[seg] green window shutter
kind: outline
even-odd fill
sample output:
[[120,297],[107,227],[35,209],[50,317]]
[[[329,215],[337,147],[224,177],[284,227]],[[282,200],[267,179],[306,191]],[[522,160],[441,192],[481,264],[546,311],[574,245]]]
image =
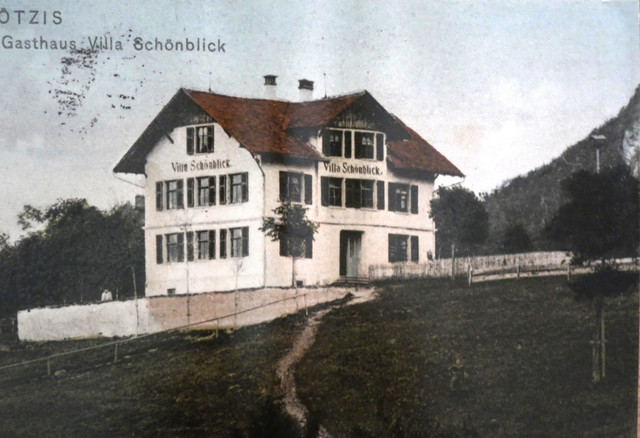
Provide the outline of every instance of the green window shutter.
[[383,134],[376,134],[376,159],[379,161],[383,161],[384,157],[384,138]]
[[304,178],[304,194],[305,204],[310,205],[312,204],[312,192],[313,194],[312,187],[312,176],[305,173]]
[[187,243],[187,260],[189,261],[193,261],[194,259],[194,233],[190,231],[186,233]]
[[377,209],[380,210],[384,210],[385,208],[385,188],[384,181],[378,181],[376,182],[377,188]]
[[209,178],[209,205],[215,205],[216,203],[216,177],[214,176]]
[[186,150],[188,155],[193,155],[194,153],[194,128],[187,128],[187,139]]
[[226,189],[227,175],[221,175],[219,178],[219,204],[221,205],[225,205],[227,200],[226,197]]
[[419,240],[418,236],[411,236],[410,238],[411,252],[411,261],[414,262],[418,262],[419,260]]
[[187,206],[190,207],[194,207],[194,178],[188,178],[187,181]]
[[388,183],[388,210],[391,211],[396,211],[395,200],[395,198],[396,184],[392,183]]
[[411,185],[410,189],[411,205],[411,213],[414,214],[418,214],[418,186],[416,185]]
[[162,235],[156,235],[156,260],[157,264],[162,264],[163,262],[163,240]]
[[184,260],[184,233],[178,233],[177,237],[178,253],[178,262],[183,262]]
[[220,247],[219,256],[221,259],[225,259],[227,255],[227,246],[226,242],[227,238],[227,230],[225,229],[221,229],[220,232]]
[[248,202],[248,173],[243,173],[241,179],[242,177],[242,202]]
[[242,256],[248,256],[249,254],[249,228],[247,227],[243,227],[242,230]]
[[177,180],[177,198],[178,208],[184,208],[184,180],[180,179],[182,180]]
[[215,152],[214,151],[214,130],[212,126],[206,127],[207,131],[206,141],[207,143],[207,149],[209,153]]
[[313,237],[312,235],[305,237],[305,258],[312,259],[313,257]]
[[286,201],[288,197],[288,176],[287,172],[283,171],[279,171],[279,198],[281,202]]
[[345,183],[346,191],[346,199],[345,206],[348,208],[360,208],[360,187],[359,180],[350,179],[346,179]]
[[322,151],[323,155],[327,156],[331,155],[330,154],[329,130],[324,130],[322,134]]
[[156,182],[156,210],[158,211],[162,211],[163,209],[163,182]]
[[344,131],[344,157],[347,158],[351,158],[352,154],[352,131]]
[[329,178],[327,177],[321,177],[321,205],[324,206],[328,206],[329,204]]

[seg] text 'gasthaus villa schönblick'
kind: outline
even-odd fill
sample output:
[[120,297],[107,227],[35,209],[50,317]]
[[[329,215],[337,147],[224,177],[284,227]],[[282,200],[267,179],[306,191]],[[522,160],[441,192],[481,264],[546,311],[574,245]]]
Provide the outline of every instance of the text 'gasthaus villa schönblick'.
[[[7,34],[1,37],[0,42],[1,49],[32,50],[70,50],[87,49],[91,51],[124,51],[129,41],[125,41],[109,36],[95,36],[85,37],[80,40],[70,39],[52,39],[41,36],[26,38],[15,38],[11,35]],[[219,38],[213,41],[198,37],[194,38],[186,37],[175,41],[171,38],[163,39],[154,38],[150,39],[144,39],[140,37],[135,37],[132,44],[133,49],[137,51],[186,52],[226,53],[226,43]]]

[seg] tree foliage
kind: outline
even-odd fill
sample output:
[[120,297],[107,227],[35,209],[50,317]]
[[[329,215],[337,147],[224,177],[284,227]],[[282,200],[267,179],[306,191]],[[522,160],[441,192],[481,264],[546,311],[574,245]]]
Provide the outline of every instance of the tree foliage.
[[20,309],[48,305],[54,305],[98,301],[103,289],[108,288],[121,298],[133,297],[134,289],[132,269],[135,273],[137,290],[144,291],[144,252],[143,215],[128,203],[119,205],[106,212],[89,205],[84,199],[66,199],[42,209],[27,205],[19,216],[19,224],[29,233],[14,244],[6,244],[0,247],[0,313],[7,315]]
[[607,259],[612,257],[636,255],[638,246],[639,223],[638,182],[631,174],[627,166],[617,166],[598,173],[580,171],[562,181],[562,187],[569,197],[569,201],[561,207],[546,229],[551,237],[573,252],[578,259],[585,260]]
[[488,217],[484,202],[471,191],[462,187],[456,186],[454,187],[441,187],[436,191],[436,195],[432,201],[430,215],[434,220],[436,228],[436,244],[442,257],[451,255],[450,250],[452,245],[455,245],[455,252],[464,255],[469,254],[485,241],[488,233]]
[[527,231],[522,224],[518,223],[510,226],[505,230],[502,245],[502,251],[507,254],[516,253],[521,253],[531,251],[533,248],[533,243]]
[[288,255],[292,258],[292,285],[295,286],[295,260],[304,256],[308,243],[314,239],[314,235],[317,231],[318,225],[307,218],[307,213],[308,209],[299,204],[293,204],[287,201],[279,203],[281,204],[273,210],[275,217],[268,217],[263,219],[263,225],[260,229],[269,237],[274,241],[278,241],[282,243],[286,246]]

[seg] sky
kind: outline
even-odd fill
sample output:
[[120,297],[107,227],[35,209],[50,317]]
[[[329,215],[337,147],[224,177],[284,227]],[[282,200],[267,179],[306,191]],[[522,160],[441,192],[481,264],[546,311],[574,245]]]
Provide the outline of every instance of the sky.
[[[43,208],[63,198],[84,198],[103,210],[141,195],[145,177],[113,174],[112,168],[176,91],[182,87],[248,97],[264,97],[263,74],[278,75],[278,98],[298,101],[297,80],[303,78],[315,81],[314,98],[368,90],[387,110],[401,118],[462,170],[466,179],[438,178],[440,185],[459,183],[477,192],[489,192],[507,180],[548,162],[614,115],[626,104],[640,82],[638,12],[638,0],[445,0],[383,2],[371,1],[206,1],[36,0],[4,3],[0,11],[0,197],[0,230],[16,240],[22,233],[15,220],[25,204]],[[136,41],[151,45],[168,41],[212,41],[216,51],[145,50]],[[90,42],[97,38],[107,45],[91,52]]]

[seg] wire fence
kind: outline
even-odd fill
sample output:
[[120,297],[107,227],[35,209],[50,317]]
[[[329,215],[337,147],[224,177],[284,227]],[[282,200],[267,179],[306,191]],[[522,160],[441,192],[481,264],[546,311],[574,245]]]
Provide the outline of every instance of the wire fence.
[[147,333],[124,339],[109,341],[100,344],[53,354],[43,357],[0,366],[0,371],[29,365],[39,363],[46,363],[47,374],[49,377],[52,373],[52,361],[57,359],[91,351],[112,347],[114,348],[113,359],[113,363],[118,362],[119,350],[119,346],[153,336],[193,328],[199,326],[211,326],[214,330],[215,335],[217,338],[220,327],[221,321],[235,317],[239,315],[257,311],[263,308],[291,300],[303,299],[303,307],[308,315],[307,299],[308,293],[304,293],[297,295],[283,298],[266,303],[208,319],[190,323],[151,333]]

